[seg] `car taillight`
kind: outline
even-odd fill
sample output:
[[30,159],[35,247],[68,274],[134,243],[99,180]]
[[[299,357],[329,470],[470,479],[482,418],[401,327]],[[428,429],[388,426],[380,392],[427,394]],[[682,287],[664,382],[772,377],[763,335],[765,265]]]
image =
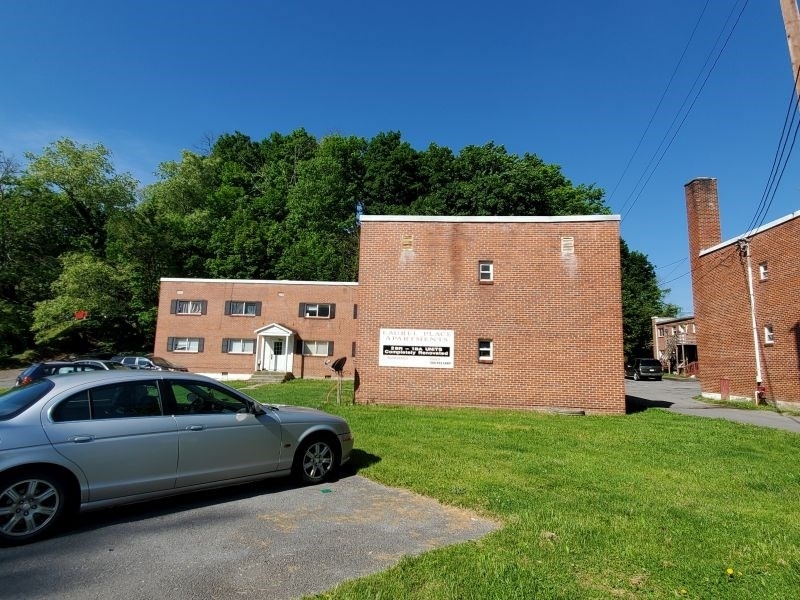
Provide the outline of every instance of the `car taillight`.
[[30,376],[27,376],[23,377],[20,383],[21,385],[25,385],[33,381],[33,380]]

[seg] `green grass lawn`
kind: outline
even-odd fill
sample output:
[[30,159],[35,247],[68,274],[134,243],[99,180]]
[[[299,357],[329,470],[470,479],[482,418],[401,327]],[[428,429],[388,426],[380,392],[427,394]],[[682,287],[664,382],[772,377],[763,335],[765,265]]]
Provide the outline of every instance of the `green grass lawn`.
[[[360,474],[389,485],[405,488],[501,520],[506,526],[483,539],[406,558],[389,571],[340,585],[322,598],[453,598],[695,598],[788,599],[800,595],[800,435],[718,420],[689,417],[654,409],[627,416],[562,416],[525,412],[340,405],[326,401],[334,382],[301,380],[247,391],[262,401],[316,406],[348,418],[356,437],[355,465]],[[345,388],[344,398],[352,398],[352,386]]]

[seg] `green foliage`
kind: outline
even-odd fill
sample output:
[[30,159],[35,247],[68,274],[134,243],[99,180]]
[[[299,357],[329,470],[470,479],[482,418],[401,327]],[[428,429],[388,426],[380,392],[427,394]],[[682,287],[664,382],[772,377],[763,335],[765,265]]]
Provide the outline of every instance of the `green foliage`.
[[621,239],[622,299],[624,334],[624,353],[627,360],[642,356],[652,356],[652,316],[671,317],[678,316],[678,307],[664,302],[664,297],[668,291],[659,288],[654,268],[645,255],[639,252],[629,250],[626,243]]
[[[36,335],[36,341],[41,344],[52,344],[64,338],[97,338],[110,330],[118,329],[129,320],[128,310],[130,295],[128,288],[129,279],[124,270],[115,267],[89,253],[68,253],[61,256],[62,272],[52,286],[53,298],[36,303],[32,328]],[[75,318],[78,312],[88,313],[88,319]]]
[[133,204],[136,182],[127,174],[116,174],[110,161],[110,152],[100,144],[94,146],[78,145],[68,139],[60,139],[44,149],[41,155],[28,154],[29,165],[25,177],[35,184],[54,191],[70,205],[79,218],[82,228],[80,238],[86,249],[101,255],[105,250],[106,238],[106,224],[110,216],[116,212],[128,209]]

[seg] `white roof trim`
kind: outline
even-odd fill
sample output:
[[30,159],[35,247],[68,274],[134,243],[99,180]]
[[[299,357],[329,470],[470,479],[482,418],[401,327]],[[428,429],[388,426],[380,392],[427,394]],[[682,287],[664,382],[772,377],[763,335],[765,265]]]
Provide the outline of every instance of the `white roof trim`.
[[621,221],[620,215],[582,215],[560,216],[445,216],[406,215],[360,215],[359,220],[363,222],[441,222],[464,223],[548,223],[581,222]]
[[701,250],[699,253],[699,257],[735,243],[742,239],[751,237],[767,230],[789,221],[800,216],[800,210],[799,210],[773,221],[755,229],[749,231],[737,237],[729,239],[709,248]]
[[162,277],[159,281],[164,282],[209,283],[225,283],[248,284],[267,284],[290,285],[311,285],[334,286],[357,286],[358,282],[336,282],[314,281],[275,280],[257,280],[235,279],[187,278],[178,278]]
[[289,336],[294,335],[295,332],[288,328],[277,323],[271,323],[271,324],[264,326],[254,330],[254,333],[261,335],[267,334],[268,331],[273,335],[282,335]]
[[658,325],[666,324],[684,321],[689,321],[694,320],[694,315],[683,315],[685,316],[673,317],[653,317],[654,322]]

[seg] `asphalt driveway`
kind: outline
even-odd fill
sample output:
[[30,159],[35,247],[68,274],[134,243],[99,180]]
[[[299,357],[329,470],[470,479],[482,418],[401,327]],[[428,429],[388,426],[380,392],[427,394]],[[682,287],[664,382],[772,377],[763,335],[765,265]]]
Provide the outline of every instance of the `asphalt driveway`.
[[684,380],[663,379],[662,381],[640,381],[626,380],[626,402],[629,412],[651,408],[661,408],[687,415],[702,417],[723,419],[760,426],[780,429],[800,433],[800,418],[786,413],[763,410],[751,410],[721,407],[692,399],[700,394],[700,386],[698,381],[690,379]]
[[450,544],[479,538],[497,529],[499,524],[401,489],[389,488],[352,474],[330,484],[297,488],[279,480],[82,515],[60,536],[17,548],[0,548],[0,597],[7,599],[147,599],[232,598],[287,599],[324,591],[346,580],[381,571],[399,562],[401,558]]

